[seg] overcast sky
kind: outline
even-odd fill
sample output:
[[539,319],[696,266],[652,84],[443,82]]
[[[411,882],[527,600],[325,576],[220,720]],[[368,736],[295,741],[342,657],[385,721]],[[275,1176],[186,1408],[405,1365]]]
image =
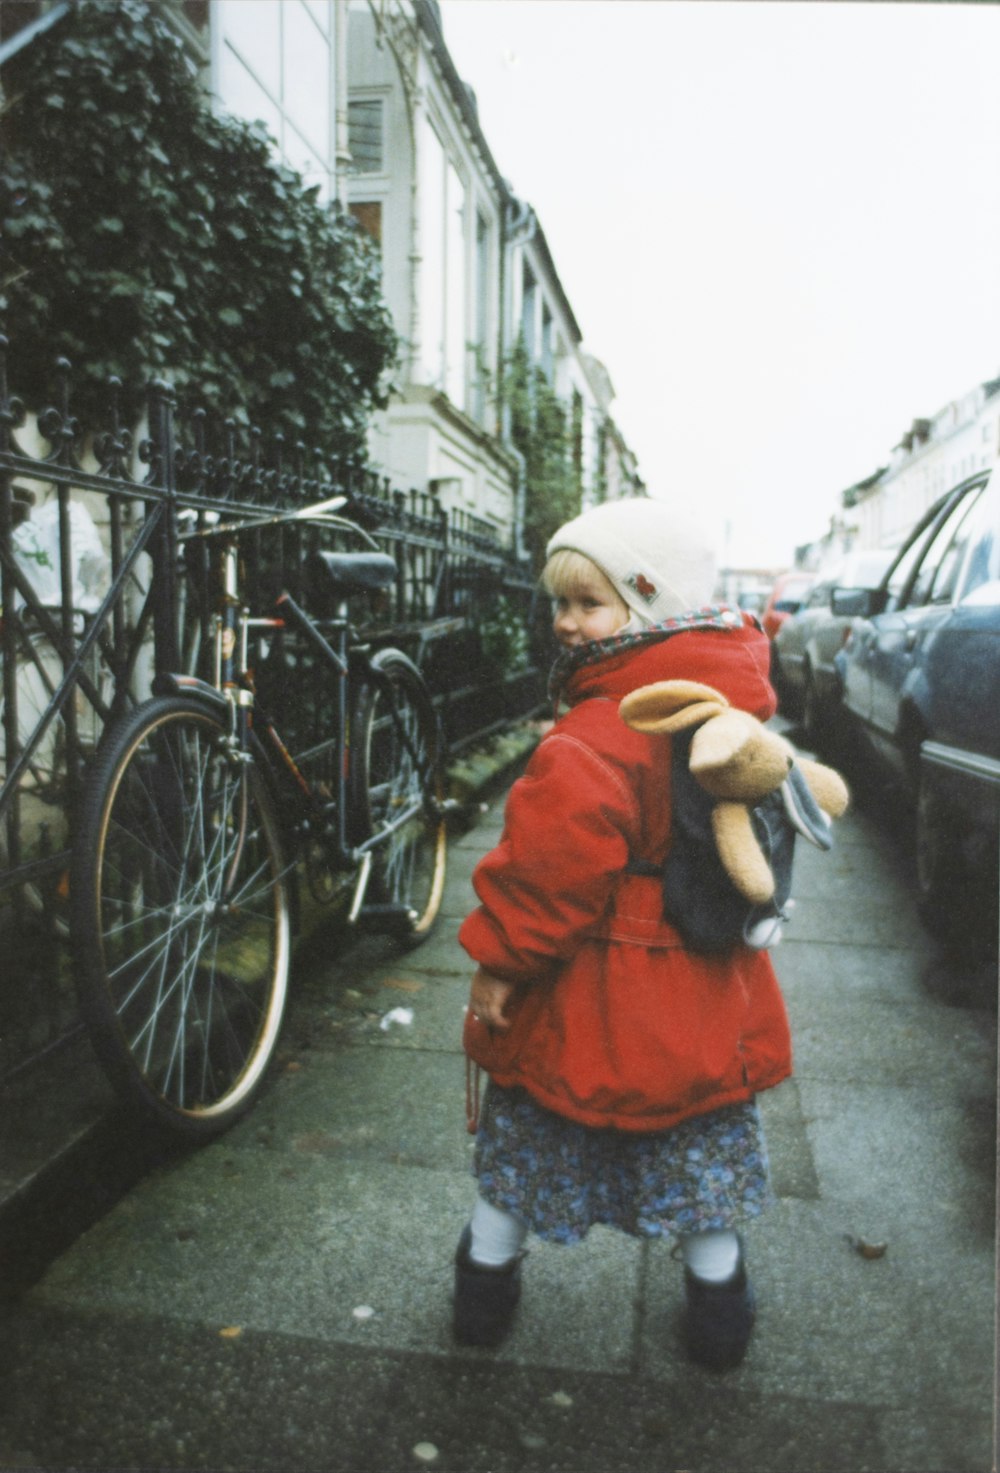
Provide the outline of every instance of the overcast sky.
[[908,426],[1000,372],[1000,6],[977,4],[900,4],[821,0],[442,0],[445,36],[458,71],[477,93],[481,123],[500,171],[538,214],[589,351],[605,363],[618,394],[612,408],[653,495],[689,497],[712,519],[721,558],[741,564],[790,562],[795,545],[823,534],[841,491],[881,466]]

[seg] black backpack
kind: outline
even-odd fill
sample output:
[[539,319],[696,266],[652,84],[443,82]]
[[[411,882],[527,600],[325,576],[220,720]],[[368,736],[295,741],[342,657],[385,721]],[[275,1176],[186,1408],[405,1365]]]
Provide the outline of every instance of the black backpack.
[[716,801],[697,781],[688,767],[694,730],[688,729],[672,736],[671,785],[671,845],[662,867],[640,860],[629,866],[631,872],[661,876],[664,918],[676,928],[688,949],[706,953],[723,952],[739,944],[760,948],[778,943],[783,923],[788,919],[795,839],[799,834],[826,851],[832,847],[831,823],[816,802],[793,761],[786,781],[751,809],[752,826],[775,880],[775,896],[765,905],[754,905],[736,889],[719,859],[710,818]]

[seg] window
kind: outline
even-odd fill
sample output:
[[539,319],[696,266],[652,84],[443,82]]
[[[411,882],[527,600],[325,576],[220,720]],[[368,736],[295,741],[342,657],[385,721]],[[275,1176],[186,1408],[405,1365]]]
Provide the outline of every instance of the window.
[[465,407],[465,365],[467,333],[465,317],[466,296],[465,249],[465,190],[455,168],[449,162],[446,173],[446,216],[445,249],[446,312],[445,335],[446,344],[445,389],[453,404],[461,409]]
[[443,388],[444,370],[444,199],[445,157],[443,148],[434,130],[425,124],[420,153],[420,248],[421,263],[420,290],[420,315],[423,369],[429,381]]
[[830,582],[825,582],[816,586],[804,604],[806,608],[829,607],[832,588],[836,585]]
[[330,199],[334,191],[333,88],[333,62],[329,0],[255,0],[251,6],[240,0],[217,0],[216,57],[215,86],[224,110],[250,120],[262,122],[274,140],[280,157],[310,185],[318,185],[322,199]]
[[548,308],[543,305],[542,316],[541,351],[541,364],[542,370],[549,384],[553,384],[554,374],[553,329],[553,321]]
[[348,121],[349,151],[351,156],[350,171],[352,175],[380,173],[384,170],[384,105],[382,99],[360,99],[350,101],[348,105]]
[[975,515],[982,493],[978,492],[964,498],[965,512],[954,529],[954,535],[945,550],[935,573],[928,601],[933,604],[951,603],[954,599],[960,570],[969,546],[972,529],[977,525]]
[[443,389],[458,408],[466,407],[467,309],[469,278],[466,261],[466,189],[434,128],[425,122],[420,153],[420,244],[421,266],[420,307],[422,368],[429,382]]
[[537,286],[534,276],[526,263],[523,268],[522,281],[522,306],[521,327],[526,351],[530,362],[535,360],[537,349],[536,319],[537,297]]
[[979,500],[967,525],[967,538],[970,549],[967,566],[962,577],[961,600],[981,604],[1000,602],[1000,479],[994,477]]
[[902,593],[919,558],[925,539],[926,532],[913,540],[903,551],[892,568],[888,577],[886,611],[891,611],[898,607]]
[[956,543],[974,498],[966,495],[955,506],[933,536],[922,559],[905,602],[907,607],[918,607],[929,601],[945,602],[950,596],[964,543]]
[[485,423],[489,362],[487,347],[489,327],[490,243],[489,223],[482,213],[477,212],[476,220],[475,289],[475,338],[477,354],[472,411],[479,423]]
[[582,490],[583,485],[584,415],[584,401],[579,391],[574,388],[572,396],[570,437],[573,472],[575,484],[578,490]]
[[352,201],[348,207],[350,213],[358,223],[377,243],[381,244],[382,234],[382,206],[380,201]]

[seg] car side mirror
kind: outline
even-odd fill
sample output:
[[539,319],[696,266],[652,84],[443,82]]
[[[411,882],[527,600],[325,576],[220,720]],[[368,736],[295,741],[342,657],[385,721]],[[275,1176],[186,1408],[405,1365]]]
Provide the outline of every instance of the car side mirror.
[[887,596],[885,589],[855,588],[840,588],[834,590],[831,596],[831,608],[834,614],[843,617],[870,618],[883,611],[885,607]]

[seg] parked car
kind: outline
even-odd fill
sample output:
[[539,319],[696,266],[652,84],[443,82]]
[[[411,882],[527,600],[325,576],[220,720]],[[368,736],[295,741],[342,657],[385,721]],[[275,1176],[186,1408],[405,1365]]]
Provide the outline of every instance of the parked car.
[[814,575],[800,570],[793,570],[777,576],[764,607],[762,622],[765,632],[772,641],[782,623],[800,608],[814,581]]
[[739,608],[758,615],[762,612],[767,598],[766,590],[750,589],[739,591],[736,601]]
[[794,719],[801,718],[805,734],[814,747],[828,747],[833,725],[832,717],[840,695],[840,679],[833,662],[850,629],[851,620],[832,612],[831,599],[834,590],[875,589],[884,575],[893,556],[893,550],[861,549],[847,553],[841,563],[815,583],[799,610],[784,621],[775,635],[772,650],[772,675],[784,714]]
[[831,597],[834,613],[854,619],[848,641],[835,659],[843,687],[841,707],[859,756],[890,780],[912,805],[918,890],[923,916],[933,930],[952,936],[986,906],[991,936],[996,917],[996,884],[1000,805],[1000,468],[971,477],[942,497],[918,523],[875,590],[837,591]]

